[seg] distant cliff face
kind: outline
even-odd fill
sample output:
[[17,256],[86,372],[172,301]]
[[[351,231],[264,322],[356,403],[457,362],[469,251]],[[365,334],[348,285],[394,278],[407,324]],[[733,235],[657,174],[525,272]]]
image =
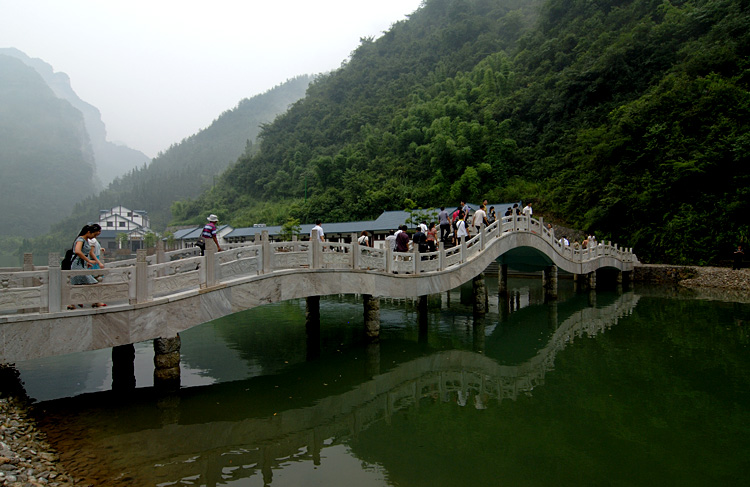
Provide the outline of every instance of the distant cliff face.
[[68,102],[57,97],[45,81],[36,71],[17,59],[0,54],[0,174],[0,192],[3,210],[0,214],[0,235],[34,236],[48,231],[50,225],[68,214],[76,203],[95,192],[95,159],[82,113]]
[[106,140],[106,127],[97,108],[79,98],[72,88],[67,74],[59,72],[54,72],[52,66],[39,59],[32,59],[22,52],[13,48],[0,48],[0,55],[5,55],[20,60],[26,65],[34,69],[57,97],[68,102],[82,114],[95,160],[96,179],[97,189],[101,189],[118,176],[125,174],[135,167],[140,167],[151,159],[141,152],[122,145],[115,144]]

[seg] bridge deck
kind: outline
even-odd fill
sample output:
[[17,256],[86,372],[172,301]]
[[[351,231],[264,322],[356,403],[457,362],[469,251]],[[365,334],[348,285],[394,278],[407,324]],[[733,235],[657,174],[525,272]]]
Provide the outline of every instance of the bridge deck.
[[[0,271],[0,313],[0,347],[0,362],[9,362],[128,344],[161,337],[169,337],[193,326],[252,307],[290,299],[333,294],[369,294],[374,296],[411,297],[443,292],[458,286],[484,271],[490,263],[515,249],[532,249],[544,265],[553,265],[569,273],[587,274],[605,266],[631,272],[637,260],[632,251],[608,244],[581,250],[562,245],[540,220],[519,216],[500,219],[459,246],[430,253],[401,253],[359,246],[354,238],[351,244],[312,241],[270,242],[266,234],[260,243],[245,245],[236,244],[217,254],[207,247],[206,257],[197,256],[195,248],[148,256],[141,250],[136,260],[116,262],[101,270],[61,271],[58,264],[29,271]],[[100,277],[100,284],[82,286],[70,284],[70,277],[83,274],[94,274]],[[68,304],[107,302],[106,308],[66,310]],[[59,255],[50,254],[50,263],[59,262]]]

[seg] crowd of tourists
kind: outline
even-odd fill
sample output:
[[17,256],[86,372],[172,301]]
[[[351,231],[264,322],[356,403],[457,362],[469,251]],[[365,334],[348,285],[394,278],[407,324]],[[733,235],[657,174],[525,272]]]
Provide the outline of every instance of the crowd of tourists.
[[[443,206],[437,216],[437,222],[431,222],[423,221],[417,226],[413,236],[409,236],[407,225],[401,225],[396,230],[391,230],[384,240],[393,252],[408,252],[416,247],[419,252],[435,252],[440,241],[447,247],[455,246],[479,233],[483,227],[489,226],[497,220],[497,213],[494,206],[488,206],[486,198],[478,209],[474,210],[463,201],[451,213]],[[522,208],[517,204],[507,208],[504,215],[509,216],[515,215],[531,217],[533,213],[531,202]],[[363,231],[357,240],[360,245],[372,247],[375,239],[367,231]],[[317,220],[310,237],[315,233],[321,241],[325,240],[321,221]]]

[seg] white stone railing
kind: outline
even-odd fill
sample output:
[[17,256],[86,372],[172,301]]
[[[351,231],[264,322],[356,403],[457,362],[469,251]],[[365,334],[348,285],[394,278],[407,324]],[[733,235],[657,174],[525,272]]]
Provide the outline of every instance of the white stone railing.
[[[632,250],[601,244],[582,250],[563,245],[540,220],[519,216],[502,218],[454,247],[446,249],[441,245],[436,252],[393,252],[389,247],[379,249],[358,245],[356,235],[352,235],[352,243],[321,242],[317,239],[306,241],[270,242],[267,232],[263,232],[260,242],[249,244],[231,244],[218,254],[210,240],[206,245],[206,256],[201,256],[198,248],[164,252],[160,244],[155,255],[147,256],[145,249],[138,251],[136,259],[108,263],[104,269],[64,271],[59,268],[60,256],[55,253],[49,255],[49,266],[33,268],[30,254],[26,254],[24,268],[0,268],[0,315],[11,313],[52,313],[80,303],[105,302],[109,305],[146,303],[156,298],[213,287],[248,277],[298,269],[344,269],[401,275],[438,273],[470,261],[478,256],[495,240],[512,234],[533,233],[548,243],[552,251],[571,262],[579,263],[607,256],[625,263],[636,262]],[[92,285],[71,285],[70,278],[77,275],[94,275],[100,283]]]

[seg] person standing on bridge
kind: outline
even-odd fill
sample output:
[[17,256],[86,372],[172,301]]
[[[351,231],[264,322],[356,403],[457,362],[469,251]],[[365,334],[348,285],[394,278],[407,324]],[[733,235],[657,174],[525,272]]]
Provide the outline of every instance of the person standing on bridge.
[[469,235],[466,224],[465,219],[465,213],[463,212],[459,212],[458,219],[456,225],[456,245],[460,245],[463,239],[469,238]]
[[318,219],[315,221],[315,225],[311,230],[311,237],[312,239],[314,233],[317,231],[317,235],[320,241],[321,242],[325,242],[325,235],[321,225],[322,225],[322,220]]
[[440,239],[443,243],[447,243],[451,228],[451,220],[449,215],[444,206],[442,206],[439,214],[438,215],[438,221],[440,228]]
[[212,214],[207,217],[208,222],[203,228],[201,234],[201,238],[204,242],[204,246],[200,246],[201,250],[201,255],[204,255],[205,251],[205,241],[211,239],[213,240],[216,246],[218,252],[221,252],[222,250],[218,242],[217,233],[218,233],[217,224],[219,220],[215,214]]
[[[99,224],[94,224],[90,225],[84,225],[74,243],[74,253],[76,257],[72,261],[70,270],[80,270],[89,269],[96,265],[100,268],[104,267],[94,254],[93,250],[89,243],[89,239],[96,238],[101,232],[101,228]],[[77,275],[70,278],[71,285],[89,285],[98,283],[97,279],[91,275]],[[91,307],[96,307],[107,306],[104,303],[94,303]],[[75,305],[69,305],[68,309],[75,309]],[[82,304],[77,305],[82,308]]]
[[487,226],[489,223],[487,219],[485,208],[487,208],[483,205],[473,214],[472,224],[476,229],[478,235],[480,233],[482,226]]

